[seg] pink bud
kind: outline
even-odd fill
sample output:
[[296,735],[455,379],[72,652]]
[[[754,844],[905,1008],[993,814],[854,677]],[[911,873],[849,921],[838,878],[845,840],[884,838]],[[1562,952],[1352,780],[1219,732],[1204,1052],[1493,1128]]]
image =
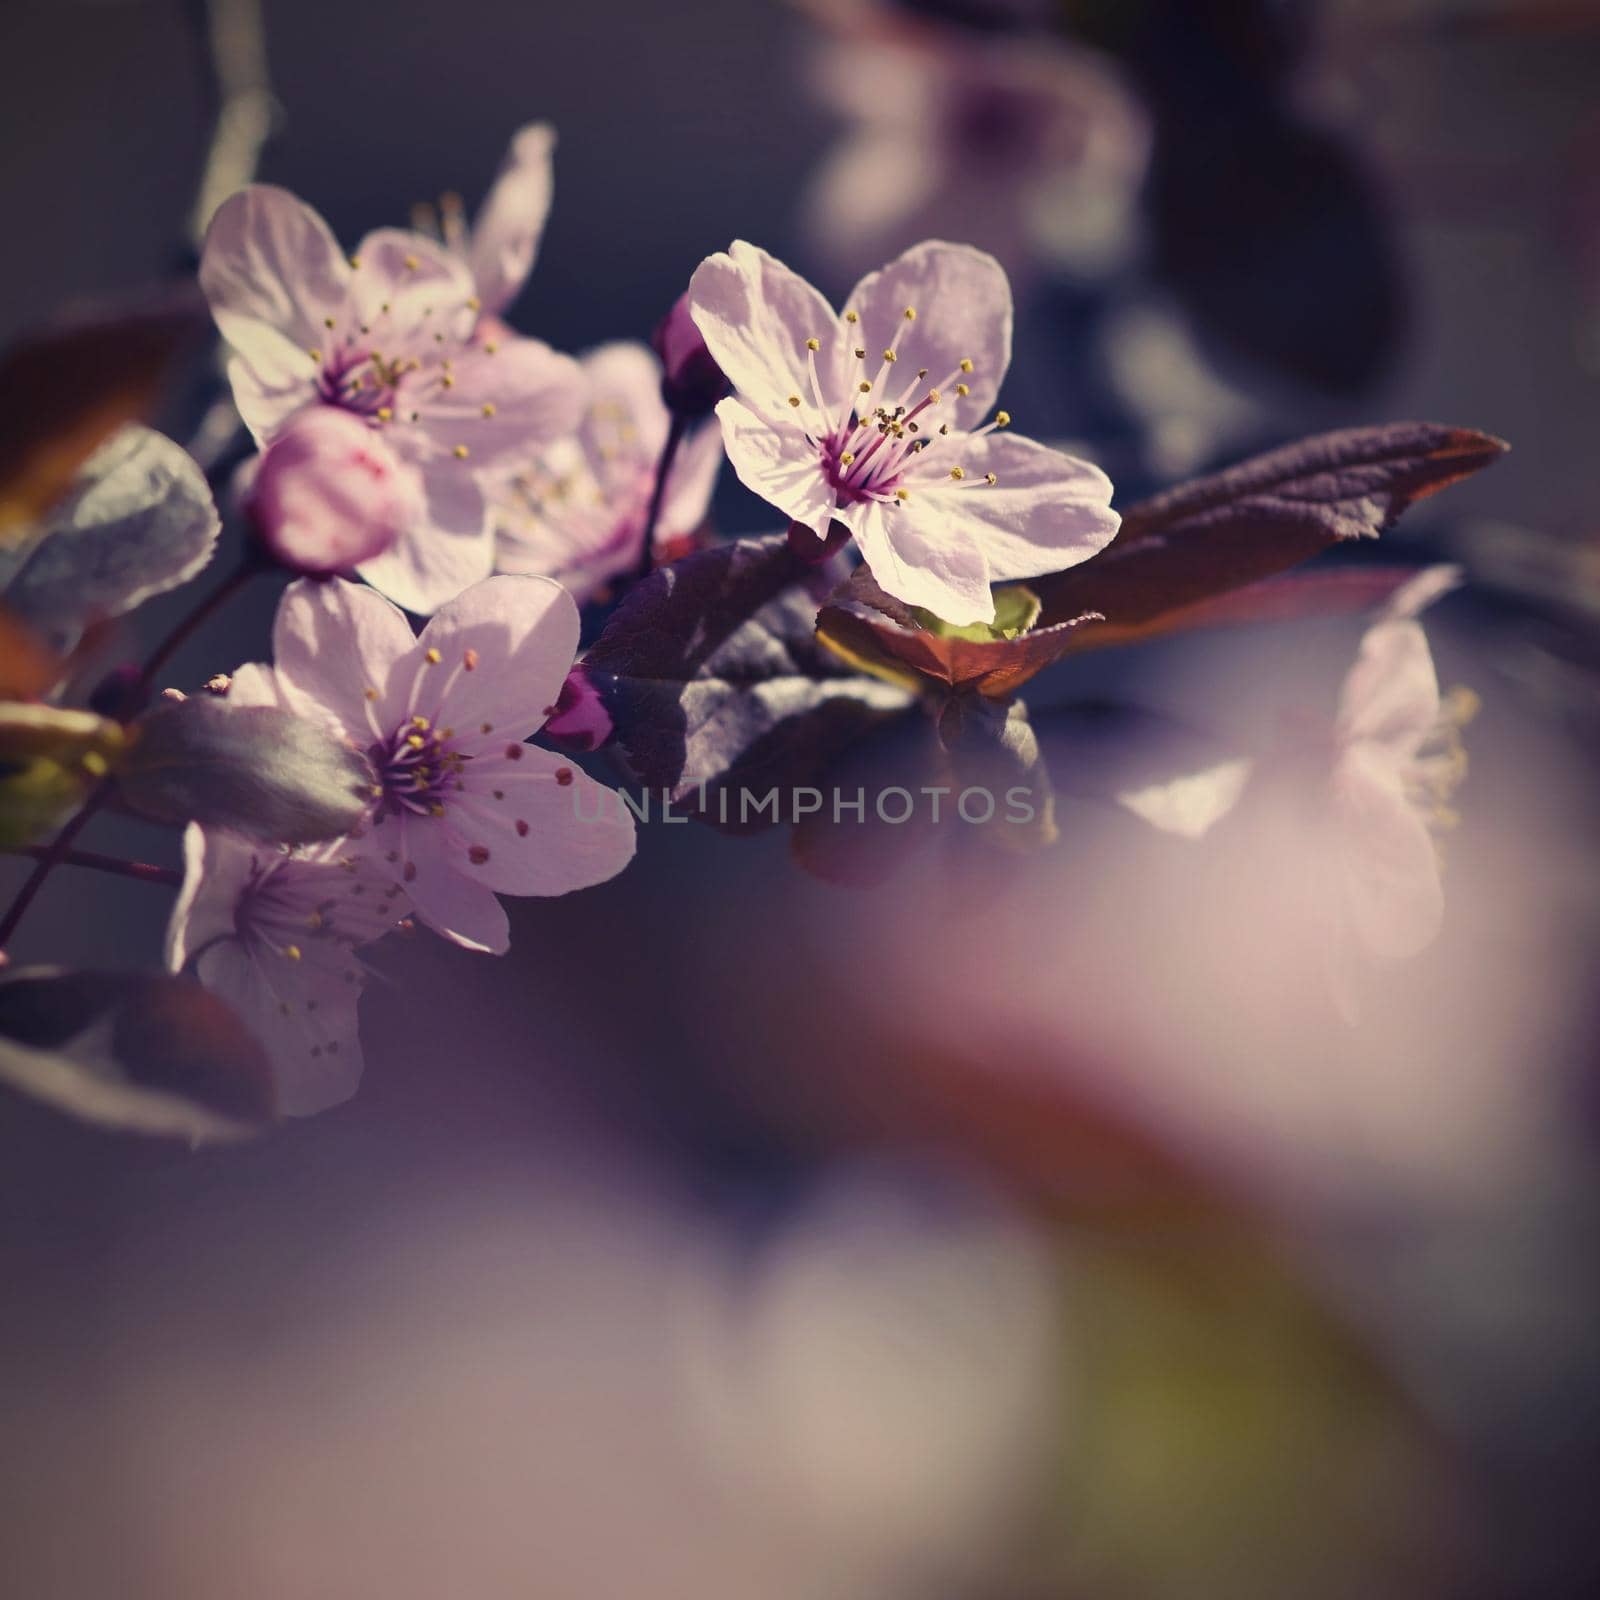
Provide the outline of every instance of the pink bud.
[[612,721],[599,691],[580,664],[572,669],[564,683],[555,707],[542,731],[547,740],[561,749],[578,752],[593,751],[608,741],[614,730]]
[[663,364],[662,397],[670,411],[691,420],[708,415],[730,390],[729,382],[711,355],[690,313],[686,292],[674,304],[652,335],[652,344]]
[[298,413],[261,456],[246,496],[246,507],[263,543],[278,562],[301,573],[326,574],[349,569],[388,550],[420,511],[420,495],[413,476],[398,461],[375,429],[350,413],[319,404]]

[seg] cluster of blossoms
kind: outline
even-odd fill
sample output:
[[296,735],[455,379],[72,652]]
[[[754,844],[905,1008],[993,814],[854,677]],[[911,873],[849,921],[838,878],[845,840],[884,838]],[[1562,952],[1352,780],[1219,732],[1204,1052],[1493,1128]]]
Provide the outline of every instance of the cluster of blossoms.
[[[277,608],[270,665],[243,665],[201,701],[314,729],[334,752],[320,820],[155,793],[152,814],[187,822],[183,887],[168,934],[167,963],[231,1003],[268,1054],[282,1110],[307,1114],[348,1096],[362,1068],[357,1018],[366,946],[418,922],[468,950],[501,954],[511,942],[502,895],[560,896],[613,878],[635,853],[634,813],[564,753],[613,742],[631,778],[701,794],[790,745],[820,774],[851,737],[913,709],[927,710],[947,776],[1023,781],[1033,846],[1054,837],[1048,784],[1017,688],[1107,615],[1067,581],[1085,563],[1123,586],[1170,547],[1166,533],[1124,526],[1099,468],[1013,431],[998,398],[1013,346],[1012,292],[997,260],[966,244],[924,241],[860,280],[838,309],[783,263],[743,240],[703,260],[650,346],[611,342],[575,360],[511,329],[504,316],[529,276],[551,199],[553,135],[541,124],[522,130],[472,227],[452,199],[415,229],[379,228],[347,255],[318,214],[284,190],[252,185],[221,205],[206,236],[199,278],[227,347],[233,400],[257,452],[239,473],[239,501],[259,548],[296,575]],[[1425,816],[1458,768],[1427,753],[1446,723],[1416,612],[1439,588],[1427,578],[1393,598],[1347,685],[1323,785],[1324,899],[1340,950],[1354,938],[1382,958],[1412,953],[1438,929],[1439,879]],[[1235,804],[1250,764],[1230,763],[1218,780],[1121,797],[1148,822],[1196,836]],[[787,538],[717,544],[705,527],[721,460],[789,524]],[[217,521],[193,463],[163,440],[190,512],[155,593],[204,565]],[[1355,503],[1376,527],[1439,482],[1424,476],[1386,507],[1358,459]],[[624,602],[580,663],[580,605]],[[137,741],[146,752],[213,728],[193,718]],[[10,576],[9,602],[28,602],[28,565]]]

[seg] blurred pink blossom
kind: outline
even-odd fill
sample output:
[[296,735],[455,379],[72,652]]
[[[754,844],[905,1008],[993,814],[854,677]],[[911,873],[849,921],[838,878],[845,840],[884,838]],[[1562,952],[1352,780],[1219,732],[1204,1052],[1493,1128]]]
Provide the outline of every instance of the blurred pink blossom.
[[[492,488],[491,495],[497,538],[497,565],[505,572],[539,574],[557,579],[581,604],[608,580],[639,566],[648,507],[670,419],[660,394],[661,370],[654,356],[641,344],[620,342],[603,345],[580,362],[589,385],[589,405],[575,434],[554,444]],[[723,452],[718,429],[702,428],[679,448],[668,477],[654,533],[658,554],[696,534],[705,519]]]
[[697,268],[688,291],[696,323],[737,394],[718,405],[725,447],[740,481],[789,517],[824,537],[835,519],[847,526],[883,590],[955,624],[993,621],[992,583],[1060,570],[1097,553],[1117,532],[1109,479],[1096,467],[1004,430],[1011,418],[1002,410],[984,424],[1011,358],[1012,298],[1004,272],[993,258],[964,245],[927,241],[860,281],[837,314],[810,284],[761,249],[737,240],[727,253],[710,256]]
[[813,79],[819,99],[846,124],[805,198],[806,234],[828,267],[856,273],[920,238],[945,236],[967,240],[995,254],[1019,282],[1040,267],[1054,266],[1091,276],[1114,268],[1128,256],[1136,236],[1136,205],[1151,146],[1148,117],[1109,61],[1090,51],[1036,38],[1023,41],[911,26],[863,34],[858,6],[819,47]]

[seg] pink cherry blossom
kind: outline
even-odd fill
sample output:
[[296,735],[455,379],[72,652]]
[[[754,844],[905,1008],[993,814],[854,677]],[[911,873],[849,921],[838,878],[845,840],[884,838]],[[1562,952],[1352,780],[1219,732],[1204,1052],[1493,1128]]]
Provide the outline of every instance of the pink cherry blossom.
[[372,818],[360,842],[362,856],[401,885],[422,920],[461,946],[500,953],[509,947],[508,925],[496,894],[557,895],[607,880],[627,865],[636,844],[632,817],[619,798],[564,759],[524,743],[549,717],[575,656],[580,631],[576,604],[560,586],[542,577],[502,576],[480,581],[440,608],[418,638],[398,609],[372,590],[340,580],[295,582],[281,601],[274,629],[275,679],[290,708],[331,718],[370,758],[376,778]]
[[388,933],[409,910],[399,884],[344,840],[290,851],[190,823],[184,838],[185,878],[167,935],[167,961],[174,972],[191,965],[201,984],[229,1003],[265,1050],[274,1072],[280,1110],[292,1116],[310,1115],[345,1100],[354,1092],[363,1068],[357,1013],[366,971],[355,951]]
[[860,281],[837,314],[810,284],[762,250],[740,240],[699,265],[690,284],[691,307],[708,347],[737,392],[718,406],[725,448],[741,481],[789,517],[824,536],[835,518],[847,526],[879,585],[890,594],[958,625],[994,620],[990,584],[1064,569],[1098,552],[1118,530],[1109,481],[1099,468],[1005,431],[1010,415],[991,411],[1011,355],[1012,301],[1005,274],[993,257],[966,246],[930,240]]
[[382,435],[348,412],[320,405],[295,414],[260,458],[248,490],[248,510],[256,531],[279,562],[302,573],[323,574],[349,569],[385,553],[418,518],[416,484],[386,445]]
[[853,273],[920,238],[951,233],[993,252],[1019,280],[1038,266],[1054,264],[1082,274],[1101,274],[1124,260],[1135,237],[1138,196],[1151,148],[1149,120],[1108,59],[1086,49],[1034,38],[1024,42],[928,27],[864,27],[859,3],[833,16],[812,77],[820,100],[844,120],[846,130],[814,180],[806,201],[807,234],[829,266]]
[[[355,953],[393,929],[410,911],[409,902],[392,872],[352,837],[290,850],[191,823],[184,838],[185,877],[168,928],[166,953],[171,971],[191,967],[201,983],[232,1005],[266,1051],[274,1070],[280,1111],[307,1116],[345,1100],[354,1092],[363,1068],[356,1013],[367,971]],[[271,668],[247,663],[222,686],[232,705],[285,705],[281,682]]]
[[481,307],[471,270],[446,248],[417,234],[387,228],[373,232],[347,259],[319,214],[282,189],[252,185],[225,201],[210,224],[199,275],[219,329],[235,353],[229,371],[235,402],[258,444],[269,445],[296,413],[311,405],[338,407],[382,431],[390,450],[420,478],[425,514],[390,550],[359,565],[360,574],[409,609],[427,613],[491,570],[493,547],[480,475],[507,454],[569,431],[581,407],[582,386],[575,364],[537,341],[515,337],[474,339]]
[[[641,554],[644,526],[670,418],[660,394],[661,367],[642,344],[618,342],[602,346],[581,360],[591,396],[580,429],[501,482],[491,496],[498,536],[496,564],[505,572],[539,574],[557,579],[582,603],[610,578],[636,568]],[[705,519],[722,455],[720,432],[709,426],[690,436],[679,449],[670,470],[656,526],[655,545],[662,552],[695,533]]]

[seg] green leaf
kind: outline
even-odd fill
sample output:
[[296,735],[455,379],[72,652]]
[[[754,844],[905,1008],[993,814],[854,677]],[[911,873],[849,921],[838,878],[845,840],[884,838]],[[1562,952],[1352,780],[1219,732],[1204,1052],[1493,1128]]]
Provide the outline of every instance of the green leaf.
[[993,591],[995,614],[994,623],[950,624],[922,607],[910,607],[911,614],[923,628],[939,637],[984,643],[1014,639],[1032,627],[1041,613],[1042,604],[1038,597],[1023,584],[1004,586]]
[[89,789],[124,759],[126,740],[121,726],[88,712],[31,704],[0,704],[0,847],[9,849],[30,843],[53,831],[85,798]]

